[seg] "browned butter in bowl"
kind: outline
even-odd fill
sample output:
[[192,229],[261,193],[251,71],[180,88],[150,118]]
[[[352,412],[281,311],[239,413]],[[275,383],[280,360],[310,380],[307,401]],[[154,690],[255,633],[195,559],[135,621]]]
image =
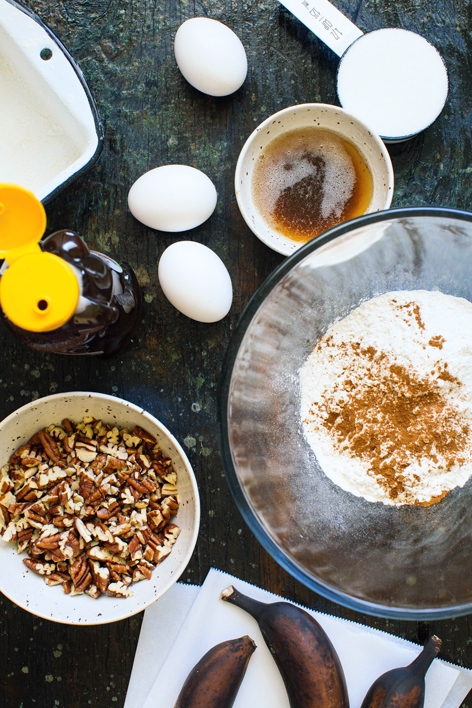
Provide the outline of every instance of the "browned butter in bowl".
[[334,131],[314,126],[308,126],[291,130],[279,136],[264,147],[256,162],[252,179],[252,196],[257,209],[272,228],[287,237],[298,242],[307,242],[335,225],[364,214],[368,209],[373,193],[373,178],[366,161],[356,146]]

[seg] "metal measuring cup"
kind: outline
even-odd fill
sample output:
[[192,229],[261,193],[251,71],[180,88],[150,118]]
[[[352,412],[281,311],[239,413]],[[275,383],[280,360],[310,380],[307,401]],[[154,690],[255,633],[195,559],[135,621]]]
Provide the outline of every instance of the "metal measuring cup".
[[341,58],[337,74],[337,92],[341,106],[366,124],[386,142],[399,142],[413,137],[431,125],[441,112],[447,99],[448,87],[447,71],[441,55],[425,38],[414,32],[397,28],[386,28],[364,33],[327,0],[279,0],[283,5]]

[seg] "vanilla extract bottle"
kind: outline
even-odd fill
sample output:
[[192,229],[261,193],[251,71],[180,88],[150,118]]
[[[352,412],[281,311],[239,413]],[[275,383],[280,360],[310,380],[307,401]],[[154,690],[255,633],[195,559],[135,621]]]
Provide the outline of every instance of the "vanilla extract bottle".
[[26,345],[39,351],[64,354],[93,355],[108,358],[120,354],[129,342],[139,321],[141,310],[141,293],[135,274],[129,265],[118,263],[104,254],[90,250],[79,234],[69,230],[56,231],[38,244],[46,225],[46,216],[43,206],[32,193],[17,186],[0,184],[0,257],[5,258],[0,280],[0,304],[4,322],[13,335]]

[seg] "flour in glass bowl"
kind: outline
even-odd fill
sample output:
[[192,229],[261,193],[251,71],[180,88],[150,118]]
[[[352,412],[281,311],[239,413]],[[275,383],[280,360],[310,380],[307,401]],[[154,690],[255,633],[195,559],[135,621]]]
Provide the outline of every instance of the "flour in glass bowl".
[[326,475],[343,489],[369,501],[393,505],[430,505],[438,502],[453,488],[463,486],[472,474],[472,302],[431,290],[390,292],[365,302],[344,318],[335,322],[320,340],[300,370],[301,396],[301,416],[305,435]]

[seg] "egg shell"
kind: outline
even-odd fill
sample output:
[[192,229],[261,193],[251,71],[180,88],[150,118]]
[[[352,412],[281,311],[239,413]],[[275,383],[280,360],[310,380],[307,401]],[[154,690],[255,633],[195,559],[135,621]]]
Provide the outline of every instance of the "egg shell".
[[175,57],[179,68],[185,79],[194,87],[204,93],[214,96],[224,96],[232,93],[240,88],[247,75],[247,58],[245,50],[240,40],[232,30],[221,22],[209,18],[197,17],[185,21],[179,28],[175,36],[174,45]]
[[201,171],[192,167],[184,165],[168,165],[155,168],[142,175],[132,186],[128,195],[128,202],[129,208],[134,217],[149,227],[162,231],[173,232],[179,232],[195,228],[209,218],[215,209],[217,198],[216,188],[210,179]]
[[208,323],[215,322],[223,318],[228,312],[231,306],[233,293],[231,279],[229,274],[223,262],[214,251],[200,243],[188,241],[181,241],[171,245],[165,250],[160,259],[158,269],[158,278],[164,294],[174,307],[188,317],[197,321]]

